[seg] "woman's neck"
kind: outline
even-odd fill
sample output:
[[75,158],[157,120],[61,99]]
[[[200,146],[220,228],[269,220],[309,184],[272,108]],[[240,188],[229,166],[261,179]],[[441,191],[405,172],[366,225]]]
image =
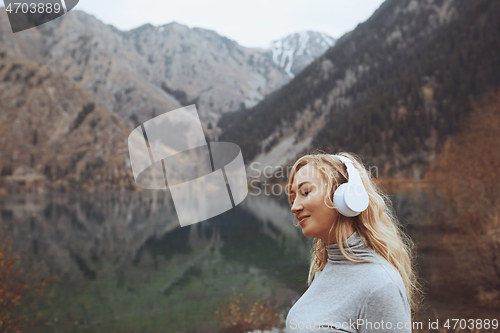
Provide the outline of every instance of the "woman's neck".
[[[336,244],[337,242],[337,240],[335,236],[333,235],[331,235],[328,243],[328,239],[322,239],[323,243],[327,245]],[[356,230],[355,228],[350,225],[349,225],[347,229],[347,232],[346,239],[350,237]]]

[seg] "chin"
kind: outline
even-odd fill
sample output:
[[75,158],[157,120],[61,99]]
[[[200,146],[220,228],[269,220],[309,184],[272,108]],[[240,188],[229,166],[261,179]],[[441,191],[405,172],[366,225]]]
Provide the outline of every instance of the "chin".
[[309,234],[311,233],[306,232],[308,231],[304,229],[302,229],[302,232],[304,236],[309,238],[313,238],[316,236]]

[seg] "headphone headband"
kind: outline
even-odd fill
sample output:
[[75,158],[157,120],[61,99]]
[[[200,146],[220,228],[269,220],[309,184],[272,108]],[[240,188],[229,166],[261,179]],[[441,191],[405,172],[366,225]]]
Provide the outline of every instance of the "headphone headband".
[[341,161],[346,167],[348,175],[348,179],[347,183],[341,184],[336,190],[334,194],[334,204],[340,214],[349,217],[353,217],[358,215],[368,207],[369,202],[369,198],[358,171],[354,166],[352,160],[344,156],[338,155],[329,155]]

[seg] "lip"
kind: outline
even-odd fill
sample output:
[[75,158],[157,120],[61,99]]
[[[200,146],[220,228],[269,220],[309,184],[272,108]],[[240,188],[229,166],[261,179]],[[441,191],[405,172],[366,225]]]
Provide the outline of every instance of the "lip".
[[305,220],[306,220],[311,216],[306,216],[299,219],[299,225],[302,225],[303,224]]

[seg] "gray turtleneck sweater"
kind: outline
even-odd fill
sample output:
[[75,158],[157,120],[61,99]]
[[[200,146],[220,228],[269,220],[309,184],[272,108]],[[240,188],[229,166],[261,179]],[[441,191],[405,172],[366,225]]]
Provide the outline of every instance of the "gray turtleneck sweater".
[[286,319],[286,332],[411,332],[411,316],[409,300],[402,278],[396,268],[380,255],[367,247],[356,230],[347,240],[354,257],[375,260],[380,263],[357,263],[350,261],[344,257],[336,243],[327,246],[328,262],[322,271],[316,273],[312,283],[306,291],[291,308]]

